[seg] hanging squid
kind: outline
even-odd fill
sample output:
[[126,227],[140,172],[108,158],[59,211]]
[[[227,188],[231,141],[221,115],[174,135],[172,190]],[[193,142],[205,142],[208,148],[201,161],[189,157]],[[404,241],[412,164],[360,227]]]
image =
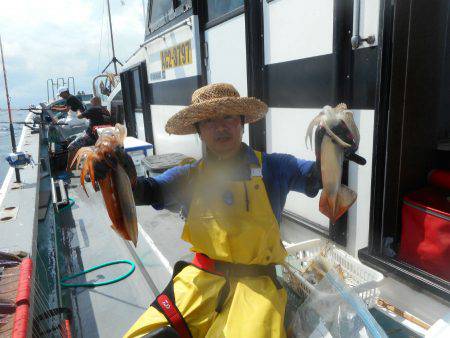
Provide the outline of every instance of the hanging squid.
[[97,179],[109,217],[112,222],[111,227],[123,238],[127,240],[131,240],[136,247],[138,234],[136,211],[132,188],[136,183],[137,179],[135,173],[130,178],[122,164],[117,160],[115,151],[117,147],[123,147],[123,141],[126,136],[126,130],[123,125],[118,124],[113,128],[109,128],[102,133],[93,147],[86,147],[80,148],[71,164],[71,168],[76,163],[76,168],[78,168],[83,160],[80,178],[81,184],[86,193],[85,182],[85,175],[89,174],[94,190],[98,192],[94,170],[95,163],[101,161],[107,165],[112,169],[107,173],[105,178],[101,179]]
[[355,154],[359,145],[360,137],[358,129],[354,121],[352,112],[348,110],[346,104],[342,103],[335,107],[325,106],[321,112],[312,120],[308,127],[305,140],[307,147],[309,142],[312,148],[312,133],[315,126],[315,147],[316,157],[321,169],[321,175],[323,187],[320,198],[319,207],[320,212],[327,216],[333,224],[347,211],[356,200],[358,194],[341,183],[343,163],[344,157],[354,161],[359,164],[364,165],[365,159]]

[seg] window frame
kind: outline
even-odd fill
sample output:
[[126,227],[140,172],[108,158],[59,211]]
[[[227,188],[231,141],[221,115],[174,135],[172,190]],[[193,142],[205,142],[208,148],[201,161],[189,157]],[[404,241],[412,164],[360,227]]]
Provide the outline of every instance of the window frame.
[[[142,78],[139,66],[138,67],[134,67],[131,69],[129,71],[132,78],[131,84],[132,92],[132,105],[133,111],[137,111],[142,112],[144,107],[144,96]],[[135,76],[137,76],[139,86],[140,102],[140,106],[137,106],[137,101],[136,80]]]
[[240,6],[215,18],[209,21],[207,0],[205,0],[204,5],[205,25],[204,29],[206,30],[220,24],[244,13],[245,11],[245,7],[244,3]]
[[159,0],[149,0],[148,3],[147,15],[146,30],[146,35],[145,39],[147,40],[153,35],[158,33],[172,24],[174,24],[179,21],[175,19],[183,19],[185,13],[192,10],[192,0],[171,0],[172,6],[171,10],[164,14],[165,15],[155,22],[152,22],[151,18],[153,2]]

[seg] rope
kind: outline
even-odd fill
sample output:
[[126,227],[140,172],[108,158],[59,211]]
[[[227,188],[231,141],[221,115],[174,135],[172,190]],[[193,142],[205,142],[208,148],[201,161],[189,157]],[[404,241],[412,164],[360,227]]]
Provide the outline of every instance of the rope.
[[[132,261],[128,260],[118,260],[104,263],[93,267],[84,271],[71,275],[62,278],[60,284],[63,287],[90,287],[103,286],[111,284],[116,283],[125,279],[133,273],[135,269],[135,265]],[[130,270],[126,273],[116,278],[102,282],[86,283],[64,283],[69,280],[88,273],[102,268],[117,264],[127,264],[131,266]]]

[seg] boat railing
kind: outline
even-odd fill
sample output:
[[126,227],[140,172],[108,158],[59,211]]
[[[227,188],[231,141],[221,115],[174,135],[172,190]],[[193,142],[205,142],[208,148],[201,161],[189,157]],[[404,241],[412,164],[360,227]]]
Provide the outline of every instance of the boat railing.
[[75,93],[76,90],[74,77],[70,76],[65,79],[61,77],[54,79],[51,78],[47,79],[47,102],[50,102],[51,99],[54,100],[56,99],[58,87],[59,88],[63,86],[67,86],[69,92]]

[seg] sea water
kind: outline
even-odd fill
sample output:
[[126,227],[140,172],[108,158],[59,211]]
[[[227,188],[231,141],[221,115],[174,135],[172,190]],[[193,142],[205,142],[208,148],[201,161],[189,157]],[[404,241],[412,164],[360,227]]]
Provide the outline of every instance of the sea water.
[[[0,188],[9,169],[9,166],[5,158],[12,150],[10,134],[9,123],[0,123]],[[25,119],[28,113],[27,111],[15,111],[13,114],[13,121],[18,122],[23,122]],[[16,143],[18,145],[22,131],[23,125],[19,124],[14,124],[14,128]],[[0,113],[0,122],[8,122],[8,116],[6,112],[2,111]]]

